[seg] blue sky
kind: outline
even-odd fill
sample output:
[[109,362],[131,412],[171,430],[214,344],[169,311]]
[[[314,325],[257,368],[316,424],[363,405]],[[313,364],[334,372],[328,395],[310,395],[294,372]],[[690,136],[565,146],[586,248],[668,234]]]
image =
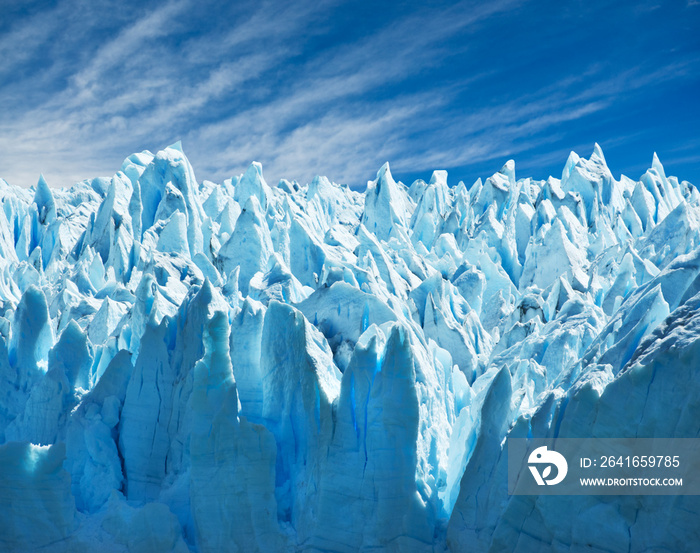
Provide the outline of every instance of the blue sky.
[[0,0],[0,175],[13,184],[32,186],[42,171],[52,186],[63,186],[88,177],[113,175],[128,154],[146,149],[156,151],[180,139],[199,179],[220,180],[242,172],[253,159],[261,162],[271,185],[282,177],[308,182],[316,173],[361,188],[388,159],[396,177],[409,184],[416,178],[429,178],[433,169],[448,169],[450,184],[489,176],[510,158],[516,159],[516,176],[559,176],[571,149],[587,157],[598,141],[614,174],[640,178],[656,150],[669,173],[700,185],[700,0],[661,2],[495,0],[488,2],[231,2],[229,7],[205,0],[174,0],[160,3],[65,0],[50,2]]

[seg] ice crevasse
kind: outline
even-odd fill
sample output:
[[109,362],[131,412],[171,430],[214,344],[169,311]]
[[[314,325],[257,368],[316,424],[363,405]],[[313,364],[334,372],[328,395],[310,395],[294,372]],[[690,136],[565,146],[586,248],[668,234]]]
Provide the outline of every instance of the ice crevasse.
[[613,176],[598,145],[588,160],[571,153],[560,178],[517,180],[512,160],[484,182],[449,184],[445,170],[407,186],[393,178],[387,163],[362,193],[319,176],[306,185],[284,180],[270,187],[258,162],[224,183],[199,182],[179,143],[157,153],[143,152],[128,157],[114,177],[87,180],[65,189],[50,188],[42,177],[32,190],[0,183],[0,551],[357,552],[695,551],[700,543],[700,499],[695,496],[624,497],[508,496],[504,441],[506,437],[697,437],[700,429],[700,194],[693,185],[666,175],[657,156],[639,181]]

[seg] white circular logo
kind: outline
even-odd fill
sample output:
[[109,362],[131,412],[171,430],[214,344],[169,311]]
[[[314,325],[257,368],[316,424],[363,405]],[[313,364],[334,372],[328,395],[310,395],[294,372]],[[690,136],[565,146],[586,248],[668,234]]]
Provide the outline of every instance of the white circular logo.
[[[566,460],[563,455],[555,451],[550,450],[548,451],[546,445],[533,450],[528,459],[529,468],[538,485],[555,485],[561,482],[566,476],[568,469],[568,465]],[[555,478],[548,478],[552,470],[552,466],[556,467],[557,471]],[[541,473],[538,466],[544,466]]]

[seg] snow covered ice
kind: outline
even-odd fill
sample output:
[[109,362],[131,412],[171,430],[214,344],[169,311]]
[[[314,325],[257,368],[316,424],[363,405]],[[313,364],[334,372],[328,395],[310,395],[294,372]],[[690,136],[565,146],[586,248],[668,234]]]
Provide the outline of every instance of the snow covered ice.
[[693,496],[508,496],[505,437],[697,437],[700,427],[700,194],[692,184],[667,176],[657,156],[639,181],[613,177],[597,144],[589,160],[571,153],[560,179],[517,179],[513,161],[482,182],[452,184],[443,170],[408,187],[394,179],[386,163],[363,194],[319,176],[307,185],[286,181],[269,186],[258,163],[223,183],[199,182],[179,143],[160,152],[131,155],[111,179],[95,178],[66,189],[51,189],[42,176],[32,190],[0,184],[0,551],[309,552],[696,551],[700,543],[700,498]]

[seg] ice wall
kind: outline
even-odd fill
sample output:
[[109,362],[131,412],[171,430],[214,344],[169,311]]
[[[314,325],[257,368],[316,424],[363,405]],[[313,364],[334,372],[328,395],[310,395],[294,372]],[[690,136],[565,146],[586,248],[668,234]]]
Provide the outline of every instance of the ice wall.
[[87,180],[67,189],[51,189],[42,177],[32,191],[3,184],[0,189],[0,547],[5,551],[351,552],[530,551],[695,551],[700,501],[694,497],[524,497],[507,495],[505,437],[594,436],[695,437],[700,432],[697,339],[700,334],[700,194],[691,184],[666,175],[657,157],[639,181],[614,178],[597,144],[589,160],[571,153],[560,179],[517,179],[513,161],[482,182],[450,184],[445,170],[405,187],[385,164],[363,194],[319,176],[307,185],[286,181],[270,187],[258,162],[225,183],[199,182],[179,144],[157,153],[132,154],[112,178]]

